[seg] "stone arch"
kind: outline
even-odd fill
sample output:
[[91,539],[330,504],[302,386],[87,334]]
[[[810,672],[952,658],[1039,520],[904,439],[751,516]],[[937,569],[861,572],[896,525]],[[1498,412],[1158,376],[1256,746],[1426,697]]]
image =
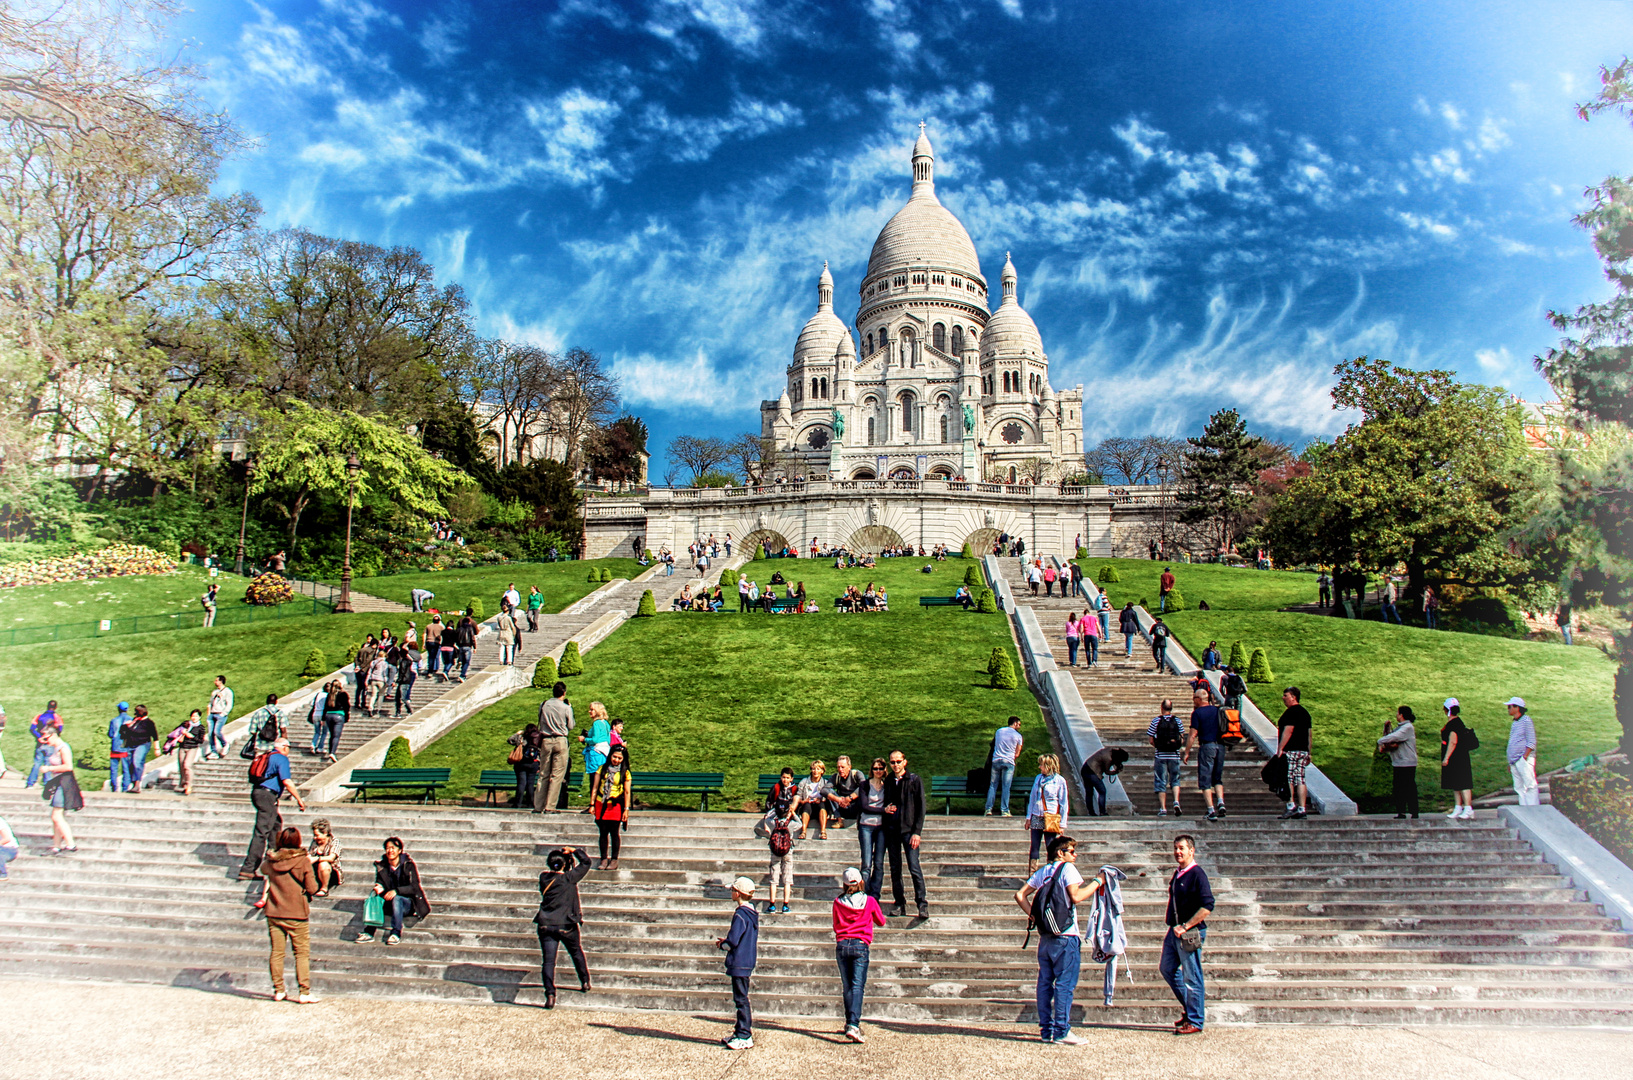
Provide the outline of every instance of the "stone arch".
[[852,533],[847,542],[847,547],[854,552],[876,552],[888,547],[902,545],[906,542],[897,531],[887,526],[879,525],[869,525],[858,529]]
[[787,538],[780,533],[772,529],[760,529],[745,536],[740,543],[743,550],[751,556],[757,549],[762,543],[770,552],[779,552],[784,546],[792,547]]
[[864,466],[856,468],[851,477],[852,480],[874,480],[876,477],[874,469],[870,466]]
[[970,546],[973,555],[979,558],[991,552],[1000,535],[1000,529],[984,527],[971,532],[961,542]]
[[890,468],[888,474],[888,478],[892,480],[905,480],[909,481],[918,479],[917,473],[912,466],[904,464],[899,464]]
[[938,463],[930,468],[926,478],[948,480],[955,474],[953,467],[949,464],[943,463]]

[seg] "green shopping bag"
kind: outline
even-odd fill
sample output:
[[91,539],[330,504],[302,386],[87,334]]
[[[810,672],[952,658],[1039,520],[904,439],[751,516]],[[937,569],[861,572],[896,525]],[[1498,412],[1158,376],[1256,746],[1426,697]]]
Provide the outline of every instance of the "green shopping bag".
[[366,898],[364,910],[364,926],[369,927],[384,927],[385,921],[384,902],[382,896],[376,893],[370,893]]

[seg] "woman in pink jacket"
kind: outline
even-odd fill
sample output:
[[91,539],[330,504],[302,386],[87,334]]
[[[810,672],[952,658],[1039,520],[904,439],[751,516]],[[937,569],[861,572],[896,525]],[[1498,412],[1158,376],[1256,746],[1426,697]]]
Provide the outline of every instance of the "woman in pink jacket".
[[844,1035],[855,1043],[863,1043],[865,1039],[860,1028],[860,1018],[869,961],[869,953],[875,927],[886,925],[886,920],[877,900],[864,890],[864,877],[859,869],[850,866],[842,874],[843,892],[833,903],[832,921],[836,940],[836,957],[841,977],[845,1018]]

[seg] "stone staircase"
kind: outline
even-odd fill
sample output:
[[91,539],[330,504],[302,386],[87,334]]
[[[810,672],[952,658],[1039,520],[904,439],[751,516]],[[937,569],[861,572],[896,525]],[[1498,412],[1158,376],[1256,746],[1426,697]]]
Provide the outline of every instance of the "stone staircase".
[[[522,644],[515,663],[527,667],[573,638],[608,612],[621,609],[632,614],[643,590],[651,587],[661,611],[688,579],[678,572],[671,579],[658,576],[645,582],[629,582],[591,594],[562,613],[541,615],[538,632],[529,632],[523,623]],[[194,797],[240,798],[246,790],[246,763],[236,756],[241,742],[228,749],[228,757],[195,765]],[[393,714],[395,695],[385,697],[379,715],[371,717],[357,707],[342,734],[339,754],[343,756],[394,726],[401,719]],[[303,709],[302,715],[286,718],[291,746],[291,769],[296,785],[302,785],[326,766],[323,757],[306,753],[311,744],[311,728]],[[412,706],[419,710],[441,699],[458,685],[422,673],[413,689]],[[471,673],[499,663],[498,639],[485,625],[473,653]],[[170,798],[177,794],[173,780],[167,778],[152,787],[165,790],[152,797]],[[400,632],[402,620],[394,616],[388,623]],[[415,617],[423,630],[426,617]]]
[[[1229,1022],[1624,1026],[1633,1021],[1633,957],[1628,936],[1487,812],[1472,822],[1323,819],[1316,823],[1232,819],[1196,831],[1218,901],[1206,952],[1210,1019]],[[81,850],[74,856],[40,857],[50,840],[46,815],[33,793],[4,790],[0,805],[29,851],[0,886],[0,974],[159,983],[265,994],[267,934],[249,904],[258,888],[232,879],[252,821],[247,800],[154,800],[95,794],[73,821]],[[540,1004],[542,998],[532,917],[544,852],[563,841],[594,850],[594,830],[584,816],[371,803],[326,805],[287,818],[307,836],[311,817],[328,816],[346,850],[347,885],[312,906],[314,986],[319,993]],[[713,942],[730,919],[726,884],[739,873],[764,881],[765,844],[752,836],[749,814],[637,813],[616,872],[592,871],[584,883],[585,940],[596,990],[587,998],[564,992],[562,1004],[728,1013],[730,992]],[[1031,1022],[1036,967],[1012,899],[1024,866],[1025,840],[1011,820],[931,815],[922,848],[932,913],[928,920],[893,918],[874,943],[866,1013],[877,1019]],[[756,1011],[772,1015],[837,1017],[839,1001],[829,910],[839,871],[856,860],[854,833],[841,831],[832,840],[799,842],[794,912],[763,916]],[[1131,875],[1125,889],[1134,980],[1118,986],[1115,1022],[1167,1025],[1177,1008],[1156,970],[1173,823],[1133,819],[1076,819],[1082,866],[1114,862]],[[418,863],[434,911],[396,946],[354,943],[380,840],[400,834]],[[1098,971],[1086,964],[1077,999],[1099,1019]]]
[[[1098,663],[1088,667],[1086,650],[1080,649],[1077,668],[1067,667],[1068,652],[1064,630],[1067,613],[1081,614],[1088,606],[1082,597],[1059,597],[1031,596],[1016,560],[1004,559],[1000,564],[1018,603],[1032,608],[1048,640],[1057,665],[1071,675],[1104,743],[1131,753],[1120,779],[1138,813],[1156,814],[1159,805],[1152,789],[1153,751],[1146,735],[1151,719],[1160,713],[1162,700],[1169,699],[1184,726],[1192,709],[1189,680],[1156,670],[1149,648],[1143,638],[1135,637],[1132,658],[1124,658],[1124,636],[1117,631],[1116,611],[1111,618],[1112,636],[1102,643]],[[1276,815],[1285,807],[1258,778],[1265,759],[1251,740],[1245,739],[1227,752],[1224,783],[1229,814]],[[1200,817],[1206,809],[1197,788],[1196,757],[1181,766],[1180,800],[1187,817]]]

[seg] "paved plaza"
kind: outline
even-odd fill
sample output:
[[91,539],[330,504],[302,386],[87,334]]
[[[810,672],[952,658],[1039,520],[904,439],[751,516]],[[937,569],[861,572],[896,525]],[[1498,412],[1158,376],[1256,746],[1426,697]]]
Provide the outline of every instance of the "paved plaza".
[[[56,1037],[35,1043],[18,1030],[0,1069],[5,1080],[103,1078],[128,1068],[147,1075],[260,1080],[313,1074],[341,1078],[380,1076],[482,1080],[528,1076],[645,1077],[1028,1077],[1035,1076],[1204,1078],[1208,1080],[1330,1073],[1354,1080],[1481,1078],[1539,1080],[1633,1077],[1633,1033],[1600,1030],[1372,1028],[1211,1025],[1204,1039],[1180,1041],[1166,1031],[1111,1021],[1080,1029],[1089,1045],[1077,1048],[1039,1046],[1030,1025],[869,1023],[866,1046],[846,1045],[829,1022],[772,1019],[757,1022],[754,1049],[734,1054],[718,1045],[731,1026],[728,1019],[661,1013],[431,1003],[336,998],[307,1006],[271,1003],[263,996],[170,988],[0,979],[0,1014],[65,1018]],[[144,1016],[149,1023],[111,1022],[111,1018]]]

